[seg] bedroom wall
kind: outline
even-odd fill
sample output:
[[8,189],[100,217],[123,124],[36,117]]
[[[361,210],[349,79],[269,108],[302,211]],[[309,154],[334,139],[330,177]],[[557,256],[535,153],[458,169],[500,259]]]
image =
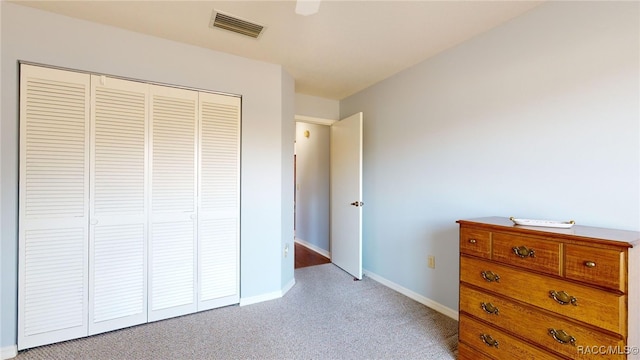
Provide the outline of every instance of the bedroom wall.
[[[488,216],[498,216],[561,220],[574,220],[579,224],[640,231],[640,71],[640,4],[636,2],[548,2],[520,17],[402,72],[340,102],[341,115],[364,112],[364,269],[456,312],[458,303],[458,219]],[[427,268],[428,254],[436,255],[436,270]]]
[[320,97],[296,93],[295,96],[295,114],[298,115],[308,116],[318,118],[336,120],[339,118],[339,101]]
[[294,209],[293,205],[294,201],[294,153],[295,149],[294,145],[295,139],[295,82],[292,76],[282,69],[282,113],[281,132],[282,136],[281,145],[281,167],[282,171],[281,188],[281,229],[282,233],[281,252],[281,275],[282,291],[286,292],[295,284],[294,275]]
[[283,258],[282,247],[292,228],[293,198],[292,178],[294,90],[293,80],[280,66],[243,58],[128,31],[62,16],[2,1],[2,40],[1,45],[2,69],[1,148],[0,167],[2,176],[0,186],[2,214],[0,232],[0,240],[2,264],[0,283],[2,302],[0,325],[2,332],[0,348],[5,349],[16,344],[17,312],[17,299],[18,119],[18,60],[40,63],[164,83],[231,93],[242,95],[241,236],[241,299],[250,303],[282,293],[283,285],[293,281],[293,261]]
[[[0,359],[8,358],[10,354],[4,354],[4,353],[13,350],[4,350],[8,348],[4,345],[3,328],[3,309],[5,308],[3,292],[2,288],[4,283],[0,274]],[[0,228],[2,224],[2,190],[3,176],[2,167],[0,164]],[[2,57],[0,53],[0,103],[1,105],[2,93],[2,88],[1,84],[3,84],[2,67]],[[2,41],[2,33],[3,35],[2,26],[2,0],[0,0],[0,41]],[[4,273],[2,254],[0,253],[0,273]],[[0,114],[0,139],[2,139],[1,112]],[[0,229],[0,251],[2,250],[2,234]],[[2,159],[2,147],[0,144],[0,159]]]

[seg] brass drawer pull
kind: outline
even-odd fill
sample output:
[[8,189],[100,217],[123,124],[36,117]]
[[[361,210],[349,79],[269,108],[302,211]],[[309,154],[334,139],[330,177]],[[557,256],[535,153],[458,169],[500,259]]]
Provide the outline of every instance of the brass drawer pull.
[[585,260],[584,265],[589,268],[594,268],[596,265],[596,263],[592,261],[586,261]]
[[557,341],[562,344],[570,344],[574,346],[576,346],[576,339],[572,336],[568,335],[565,331],[561,330],[556,330],[552,328],[548,329],[550,335]]
[[562,305],[573,304],[571,305],[577,306],[577,298],[571,296],[564,291],[556,292],[555,290],[551,290],[549,293],[551,298],[552,298],[557,302]]
[[473,238],[469,239],[468,242],[472,244],[476,244],[477,242],[477,240]]
[[497,307],[490,303],[486,303],[482,302],[481,304],[481,308],[487,313],[489,314],[493,314],[498,315],[499,311]]
[[493,339],[490,335],[486,334],[481,334],[480,337],[485,344],[489,346],[491,346],[497,348],[499,344],[497,340]]
[[535,251],[524,246],[521,246],[517,247],[513,247],[512,249],[515,254],[516,255],[522,258],[531,257],[535,257]]
[[499,276],[491,271],[482,271],[481,274],[484,279],[488,282],[499,282],[500,278]]

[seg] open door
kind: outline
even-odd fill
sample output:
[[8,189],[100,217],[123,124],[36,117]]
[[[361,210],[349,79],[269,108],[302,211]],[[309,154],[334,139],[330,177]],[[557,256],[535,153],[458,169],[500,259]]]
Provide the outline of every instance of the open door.
[[362,208],[363,204],[362,197],[362,140],[363,114],[360,112],[335,123],[331,126],[330,139],[330,187],[331,197],[330,201],[331,215],[331,259],[333,263],[358,279],[362,279]]

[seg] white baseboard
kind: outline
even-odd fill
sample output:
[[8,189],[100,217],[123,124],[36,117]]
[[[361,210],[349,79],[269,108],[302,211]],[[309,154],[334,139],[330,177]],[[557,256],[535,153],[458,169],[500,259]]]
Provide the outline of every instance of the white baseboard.
[[383,277],[371,272],[367,270],[363,270],[364,275],[412,299],[420,303],[457,321],[458,319],[458,312],[439,303],[421,295],[416,293],[393,282]]
[[4,360],[5,359],[10,359],[16,357],[18,353],[17,350],[17,345],[11,345],[13,346],[4,347],[0,348],[0,359]]
[[303,240],[296,237],[295,242],[307,248],[324,256],[330,259],[331,257],[329,252]]
[[296,282],[294,277],[289,283],[285,285],[283,289],[281,291],[281,296],[284,296],[290,290],[292,289]]
[[277,291],[273,292],[250,297],[245,297],[240,299],[240,301],[239,305],[241,306],[245,306],[254,304],[266,301],[277,299],[282,297],[282,291]]
[[239,304],[241,306],[245,306],[276,299],[283,297],[295,284],[295,278],[288,283],[279,291],[264,294],[245,298],[241,298]]

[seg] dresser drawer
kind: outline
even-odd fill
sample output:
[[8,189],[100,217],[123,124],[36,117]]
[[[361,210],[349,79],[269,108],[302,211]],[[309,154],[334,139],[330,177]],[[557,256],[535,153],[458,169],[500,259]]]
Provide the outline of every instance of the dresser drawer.
[[[573,359],[603,359],[602,355],[584,352],[580,353],[578,349],[588,347],[611,346],[611,348],[624,348],[624,342],[621,338],[585,328],[575,323],[536,309],[531,306],[525,305],[473,289],[463,285],[460,289],[460,311],[470,314],[503,329],[506,333],[517,334],[548,349],[550,349]],[[611,355],[606,359],[625,359],[622,355]],[[566,342],[562,343],[553,337],[551,330],[555,332],[557,338]],[[565,337],[565,334],[574,338]]]
[[462,314],[460,314],[459,321],[459,340],[465,343],[479,351],[492,357],[492,358],[509,360],[516,359],[533,359],[537,360],[548,359],[557,359],[558,357],[544,351],[509,335],[505,331],[499,330]]
[[486,258],[490,258],[491,250],[491,234],[489,231],[469,228],[460,228],[460,252],[472,255]]
[[621,291],[626,292],[626,281],[624,281],[626,272],[625,259],[625,253],[618,250],[611,250],[571,244],[565,245],[565,277],[572,279],[602,286],[608,288]]
[[492,360],[491,358],[480,353],[478,351],[462,342],[459,342],[457,352],[457,360]]
[[561,256],[561,244],[556,241],[548,241],[540,239],[497,232],[493,234],[492,259],[498,261],[523,268],[535,270],[546,273],[560,276],[561,272],[560,260]]
[[[626,336],[626,296],[612,293],[580,285],[563,280],[542,275],[529,273],[502,265],[461,255],[460,262],[460,280],[503,296],[531,304],[558,314],[563,315]],[[552,292],[558,300],[564,300],[566,304],[561,304],[552,297]]]

